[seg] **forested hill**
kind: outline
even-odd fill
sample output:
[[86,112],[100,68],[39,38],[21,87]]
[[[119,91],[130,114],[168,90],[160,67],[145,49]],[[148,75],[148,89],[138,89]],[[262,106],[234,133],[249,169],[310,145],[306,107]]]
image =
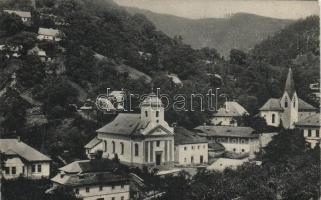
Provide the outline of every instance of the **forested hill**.
[[294,21],[290,20],[286,20],[264,17],[252,14],[243,13],[239,13],[226,18],[213,18],[196,20],[164,14],[160,14],[145,10],[132,7],[128,7],[125,9],[131,13],[139,13],[143,14],[154,23],[157,28],[172,37],[179,35],[183,37],[184,42],[191,45],[194,48],[198,48],[209,47],[217,49],[221,54],[221,55],[228,56],[231,49],[235,48],[246,51],[252,48],[263,40],[272,35]]

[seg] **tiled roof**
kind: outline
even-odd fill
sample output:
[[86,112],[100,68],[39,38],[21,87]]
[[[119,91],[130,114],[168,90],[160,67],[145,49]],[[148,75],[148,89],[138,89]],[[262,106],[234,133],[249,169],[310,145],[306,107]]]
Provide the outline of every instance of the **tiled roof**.
[[321,125],[320,121],[321,117],[320,113],[319,113],[312,115],[296,123],[296,126],[308,126],[321,127]]
[[204,134],[209,137],[214,136],[221,136],[232,137],[251,138],[256,138],[260,136],[257,134],[253,134],[254,131],[255,130],[250,127],[243,127],[225,126],[199,126],[195,128],[195,130]]
[[243,114],[248,114],[248,113],[239,103],[235,102],[225,102],[225,103],[224,107],[220,108],[217,113],[214,113],[213,116],[216,117],[237,117],[245,115]]
[[107,159],[103,159],[101,160],[85,160],[75,161],[61,168],[58,169],[61,171],[69,174],[78,173],[82,173],[101,172],[109,172],[113,171],[119,167],[119,164]]
[[102,141],[96,137],[94,137],[89,143],[85,145],[85,148],[89,148],[90,149],[94,147]]
[[207,143],[207,142],[206,138],[198,136],[197,134],[182,127],[175,127],[174,130],[174,137],[175,145],[190,144],[203,143]]
[[9,155],[13,155],[13,152],[20,156],[24,159],[31,162],[34,161],[51,161],[51,159],[45,155],[41,153],[35,149],[29,146],[23,142],[18,140],[19,139],[0,139],[0,151],[5,153],[6,155],[7,151]]
[[263,111],[283,111],[283,109],[280,104],[280,99],[275,98],[271,98],[258,110]]
[[94,185],[100,185],[116,183],[122,182],[129,181],[129,178],[123,175],[117,174],[110,172],[98,172],[94,173],[79,174],[65,175],[58,174],[55,177],[51,179],[53,182],[58,183],[63,185],[75,187],[75,186]]
[[31,13],[29,12],[21,11],[9,10],[5,10],[3,11],[10,14],[14,14],[13,13],[21,17],[26,18],[31,18]]
[[45,28],[39,28],[38,33],[40,35],[44,35],[51,36],[55,37],[59,35],[59,30],[50,28],[51,29]]

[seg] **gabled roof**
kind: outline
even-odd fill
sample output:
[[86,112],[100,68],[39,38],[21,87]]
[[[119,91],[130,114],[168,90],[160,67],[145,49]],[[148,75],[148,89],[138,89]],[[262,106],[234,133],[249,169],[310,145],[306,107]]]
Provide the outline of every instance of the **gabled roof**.
[[224,107],[220,108],[217,112],[212,115],[215,117],[240,117],[244,115],[249,113],[238,103],[233,101],[234,102],[225,102],[225,103]]
[[0,139],[0,151],[5,153],[5,155],[8,151],[8,155],[14,155],[16,154],[20,156],[24,159],[30,162],[37,161],[51,161],[51,159],[45,155],[33,148],[29,146],[23,142],[18,140],[19,139]]
[[285,87],[284,91],[288,93],[289,97],[292,99],[295,92],[295,86],[292,73],[292,69],[290,67],[289,69],[285,85]]
[[14,14],[13,13],[19,16],[20,17],[27,18],[31,18],[31,13],[29,12],[21,11],[9,10],[5,10],[3,11],[10,14]]
[[100,159],[102,160],[96,159],[98,160],[85,160],[75,161],[59,169],[61,171],[68,174],[81,173],[101,172],[111,172],[118,168],[119,166],[119,164],[114,162],[110,160],[104,159]]
[[231,137],[250,138],[258,138],[259,136],[258,134],[254,134],[254,129],[250,127],[243,127],[225,126],[199,126],[195,128],[195,130],[204,134],[208,137],[214,136],[221,137]]
[[182,127],[175,127],[174,130],[174,141],[175,145],[191,144],[204,143],[208,143],[206,139],[207,138],[201,137],[195,133],[186,129]]
[[96,137],[94,137],[90,142],[85,145],[86,150],[87,148],[90,149],[94,147],[103,141],[101,141],[101,140]]
[[39,28],[38,33],[40,35],[44,35],[56,37],[59,35],[60,31],[56,29],[48,28],[50,29],[46,28]]
[[298,126],[308,126],[317,127],[321,127],[321,117],[320,113],[316,113],[318,114],[315,114],[301,120],[294,125]]
[[276,98],[271,98],[258,110],[263,111],[281,111],[285,110],[281,107],[280,100],[281,99]]

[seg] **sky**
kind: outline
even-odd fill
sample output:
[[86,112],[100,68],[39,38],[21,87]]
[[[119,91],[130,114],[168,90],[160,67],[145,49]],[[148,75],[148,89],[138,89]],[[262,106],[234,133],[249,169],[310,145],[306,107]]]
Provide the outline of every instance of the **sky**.
[[296,0],[288,1],[276,0],[272,1],[268,0],[113,0],[120,5],[121,5],[146,9],[154,12],[174,15],[193,19],[206,18],[220,18],[225,17],[231,14],[242,12],[255,14],[270,17],[284,19],[296,19],[303,18],[315,14],[319,15],[319,5],[317,1],[294,1]]

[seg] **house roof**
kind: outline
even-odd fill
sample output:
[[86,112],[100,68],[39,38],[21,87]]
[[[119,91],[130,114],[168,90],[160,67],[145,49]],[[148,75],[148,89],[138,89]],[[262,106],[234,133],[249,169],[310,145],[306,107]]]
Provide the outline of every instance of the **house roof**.
[[103,141],[101,141],[101,140],[97,138],[97,136],[93,138],[90,142],[85,145],[85,148],[89,148],[90,149],[94,147]]
[[254,130],[253,128],[249,127],[243,127],[225,126],[199,126],[195,128],[195,130],[201,133],[206,134],[204,135],[208,137],[215,136],[232,137],[251,138],[257,138],[260,136],[257,134],[253,134]]
[[298,104],[299,102],[298,110],[301,111],[316,111],[319,110],[310,104],[299,98],[298,99]]
[[50,29],[46,28],[39,28],[38,33],[40,35],[54,36],[54,37],[58,36],[58,35],[60,31],[56,29],[48,28]]
[[182,127],[175,127],[174,130],[174,141],[175,145],[190,144],[203,143],[207,143],[207,142],[206,138],[202,137],[201,137],[195,133],[186,129]]
[[320,124],[321,117],[320,113],[316,113],[318,114],[315,114],[303,119],[296,123],[296,126],[308,126],[321,127],[321,122]]
[[[280,100],[281,99],[276,98],[271,98],[258,110],[263,111],[281,111],[285,110],[281,107]],[[303,100],[300,98],[298,98],[298,111],[315,111],[318,109]]]
[[168,74],[167,77],[171,79],[172,82],[178,85],[182,84],[182,82],[180,78],[175,74]]
[[75,187],[75,186],[94,185],[109,184],[127,181],[129,180],[129,178],[123,175],[117,174],[110,172],[99,172],[95,173],[77,174],[67,175],[63,175],[59,174],[55,176],[55,177],[51,179],[53,182],[68,186]]
[[35,149],[29,146],[23,142],[18,140],[19,139],[0,139],[0,151],[6,153],[4,154],[13,155],[13,152],[18,155],[22,157],[24,159],[30,162],[37,161],[51,161],[51,159],[47,156],[43,154]]
[[217,112],[212,115],[215,117],[239,117],[249,113],[238,103],[233,101],[234,102],[225,102],[224,107],[220,108]]
[[111,172],[118,168],[119,166],[119,164],[114,162],[110,160],[104,159],[100,159],[102,160],[96,159],[98,160],[85,160],[75,161],[63,167],[59,168],[59,170],[65,173],[71,174],[78,173],[82,173],[101,172]]
[[295,92],[295,86],[292,73],[292,69],[290,67],[289,69],[285,85],[285,87],[284,91],[288,93],[289,97],[292,99]]
[[21,17],[26,18],[31,18],[31,13],[29,12],[21,11],[9,10],[5,10],[3,11],[10,14],[14,14],[13,13]]

